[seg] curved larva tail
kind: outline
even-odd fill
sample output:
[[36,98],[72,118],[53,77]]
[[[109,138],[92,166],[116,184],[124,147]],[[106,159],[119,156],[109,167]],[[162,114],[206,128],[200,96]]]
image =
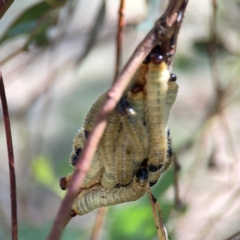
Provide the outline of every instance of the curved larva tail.
[[84,189],[78,196],[74,201],[72,208],[76,214],[81,215],[86,214],[98,208],[103,207],[110,206],[131,201],[134,201],[142,197],[146,192],[148,184],[148,180],[147,169],[140,168],[137,172],[132,182],[129,187],[125,187],[110,189],[106,189],[101,186],[96,186],[89,189]]

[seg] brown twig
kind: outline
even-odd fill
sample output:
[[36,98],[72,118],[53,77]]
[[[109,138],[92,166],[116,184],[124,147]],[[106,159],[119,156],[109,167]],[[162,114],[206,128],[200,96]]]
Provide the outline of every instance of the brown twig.
[[213,13],[211,21],[210,30],[210,36],[208,49],[209,57],[211,68],[212,79],[217,96],[219,95],[218,90],[219,92],[221,88],[218,74],[217,67],[216,57],[217,39],[217,34],[216,30],[217,22],[217,4],[216,0],[212,0],[212,7]]
[[[157,199],[152,195],[151,190],[148,186],[147,191],[147,192],[151,207],[153,215],[156,228],[158,237],[158,240],[166,240],[166,238],[164,228],[162,221],[162,218],[161,209],[156,209],[157,207],[156,208]],[[159,212],[158,213],[158,214],[155,213]]]
[[180,165],[177,160],[177,156],[178,155],[174,154],[173,162],[174,172],[174,196],[175,200],[174,201],[175,203],[175,207],[176,209],[180,209],[182,205],[181,202],[179,195],[179,180],[178,182],[179,175]]
[[[115,74],[114,81],[115,81],[119,73],[121,65],[122,55],[123,34],[123,32],[125,25],[124,12],[125,4],[125,0],[120,0],[119,13],[118,25],[118,29],[116,39],[117,44],[116,45],[116,59]],[[101,208],[98,210],[96,219],[93,230],[92,235],[90,239],[93,240],[94,240],[98,239],[105,220],[108,208],[106,206],[105,208]]]
[[[177,27],[175,23],[179,24],[179,16],[182,16],[185,10],[188,0],[172,0],[173,4],[170,4],[166,10],[167,13],[174,13],[171,15],[165,13],[165,17],[160,17],[156,22],[154,26],[137,48],[121,72],[113,85],[108,92],[107,97],[104,104],[97,117],[95,124],[83,149],[81,156],[79,158],[65,197],[62,202],[56,218],[47,240],[58,240],[61,234],[66,217],[70,214],[71,209],[71,205],[78,192],[82,182],[91,164],[91,160],[96,150],[102,135],[106,127],[108,118],[111,113],[120,99],[131,78],[136,71],[138,67],[155,45],[159,42],[169,41],[173,36]],[[176,5],[179,6],[178,11],[172,12]],[[173,17],[175,18],[175,22],[173,21]]]
[[99,239],[99,237],[101,233],[102,227],[103,229],[104,223],[106,218],[105,217],[107,213],[108,209],[109,208],[106,207],[98,209],[97,217],[95,222],[91,237],[90,236],[90,240],[95,240]]
[[15,169],[14,160],[14,156],[12,140],[11,131],[10,120],[8,112],[8,108],[3,81],[2,74],[0,71],[0,92],[2,105],[2,109],[4,117],[4,121],[6,136],[7,147],[8,151],[9,169],[10,182],[10,186],[11,192],[10,190],[11,206],[11,212],[12,218],[11,216],[12,222],[12,240],[17,240],[18,238],[18,233],[17,212],[17,205],[16,184]]
[[116,56],[116,62],[115,77],[114,79],[115,81],[120,71],[121,64],[122,58],[122,53],[123,37],[123,33],[125,25],[124,11],[125,5],[125,0],[120,0],[119,12],[118,27],[117,37]]
[[13,2],[15,0],[0,0],[0,20],[6,12]]

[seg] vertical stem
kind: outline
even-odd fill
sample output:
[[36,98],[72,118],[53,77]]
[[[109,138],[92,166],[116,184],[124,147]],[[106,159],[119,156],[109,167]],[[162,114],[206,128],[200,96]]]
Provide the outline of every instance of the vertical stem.
[[180,166],[177,160],[176,154],[174,154],[173,162],[174,172],[174,184],[175,206],[176,209],[180,209],[182,204],[181,205],[181,201],[179,197],[179,186],[178,182],[179,184],[178,178],[179,180],[179,175],[178,173],[180,169]]
[[157,208],[159,207],[158,216],[156,213],[156,207],[157,199],[152,195],[151,190],[148,186],[147,191],[147,192],[151,206],[152,211],[156,228],[157,230],[158,240],[167,240],[165,234],[164,227],[162,221],[162,217],[161,210],[159,206]]
[[106,216],[108,209],[107,207],[103,207],[103,208],[98,209],[98,211],[95,223],[92,234],[90,240],[95,240],[99,239],[100,234],[102,229],[103,228],[106,217]]
[[125,0],[120,0],[119,12],[118,26],[118,30],[116,40],[117,40],[116,53],[116,62],[115,77],[114,79],[115,81],[119,73],[121,65],[122,58],[122,54],[123,36],[123,32],[125,25],[124,11],[125,5]]
[[11,129],[7,103],[4,86],[2,75],[1,71],[0,73],[0,92],[2,105],[2,109],[4,117],[4,121],[6,136],[7,147],[8,153],[9,170],[10,182],[10,188],[11,208],[12,229],[12,240],[17,240],[18,238],[18,232],[17,213],[17,209],[16,182],[15,172],[14,157],[13,146],[12,142]]

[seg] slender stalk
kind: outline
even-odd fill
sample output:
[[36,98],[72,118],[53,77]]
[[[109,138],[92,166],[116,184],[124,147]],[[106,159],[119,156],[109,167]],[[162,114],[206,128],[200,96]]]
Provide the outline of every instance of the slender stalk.
[[[162,222],[162,218],[161,211],[157,211],[156,206],[157,201],[155,197],[152,195],[151,190],[148,186],[147,191],[147,192],[151,207],[153,215],[156,228],[157,232],[158,240],[167,240],[165,234],[164,227]],[[158,214],[156,213],[158,212]]]
[[17,204],[16,183],[15,168],[14,159],[14,155],[12,139],[11,132],[10,120],[8,111],[8,107],[5,92],[4,84],[2,76],[2,74],[0,71],[0,93],[2,105],[2,109],[4,118],[4,122],[6,135],[7,148],[8,152],[9,172],[10,182],[10,188],[11,208],[12,229],[12,240],[17,240],[18,238],[18,232],[17,211]]
[[109,208],[106,207],[98,209],[97,217],[95,222],[94,226],[90,240],[96,240],[100,238],[100,236],[102,229],[103,228],[106,217],[106,216],[108,209]]
[[123,37],[123,33],[125,25],[124,11],[125,5],[125,0],[120,0],[119,12],[118,26],[118,30],[116,40],[117,40],[116,53],[116,61],[115,78],[113,79],[116,79],[119,73],[121,65],[122,57],[122,53]]

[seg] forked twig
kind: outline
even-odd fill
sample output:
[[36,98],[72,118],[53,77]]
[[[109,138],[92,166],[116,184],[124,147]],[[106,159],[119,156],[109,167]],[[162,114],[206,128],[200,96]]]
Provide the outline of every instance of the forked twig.
[[[113,85],[108,92],[105,102],[96,119],[94,126],[84,147],[80,157],[77,162],[76,167],[71,180],[65,197],[62,202],[56,218],[47,240],[58,240],[61,234],[65,220],[70,213],[72,203],[77,194],[87,172],[91,164],[91,160],[96,150],[102,135],[107,125],[108,118],[119,101],[131,78],[145,58],[155,45],[156,45],[160,42],[165,43],[176,37],[176,32],[179,29],[188,0],[171,0],[164,14],[156,22],[154,26],[144,39],[138,46],[118,77]],[[165,49],[166,51],[171,50]]]
[[157,230],[158,240],[168,240],[168,239],[165,233],[164,226],[162,222],[162,213],[160,207],[157,202],[157,199],[152,195],[150,187],[148,187],[147,190],[147,192],[151,207],[154,219],[155,225]]
[[10,120],[8,111],[8,107],[6,98],[3,80],[1,71],[0,74],[0,92],[2,105],[2,109],[4,118],[4,122],[6,135],[7,148],[8,152],[9,167],[10,185],[11,193],[10,191],[11,205],[11,209],[12,229],[12,240],[17,240],[18,238],[18,232],[17,211],[17,205],[16,184],[15,169],[14,160],[14,156],[12,140],[11,131]]

